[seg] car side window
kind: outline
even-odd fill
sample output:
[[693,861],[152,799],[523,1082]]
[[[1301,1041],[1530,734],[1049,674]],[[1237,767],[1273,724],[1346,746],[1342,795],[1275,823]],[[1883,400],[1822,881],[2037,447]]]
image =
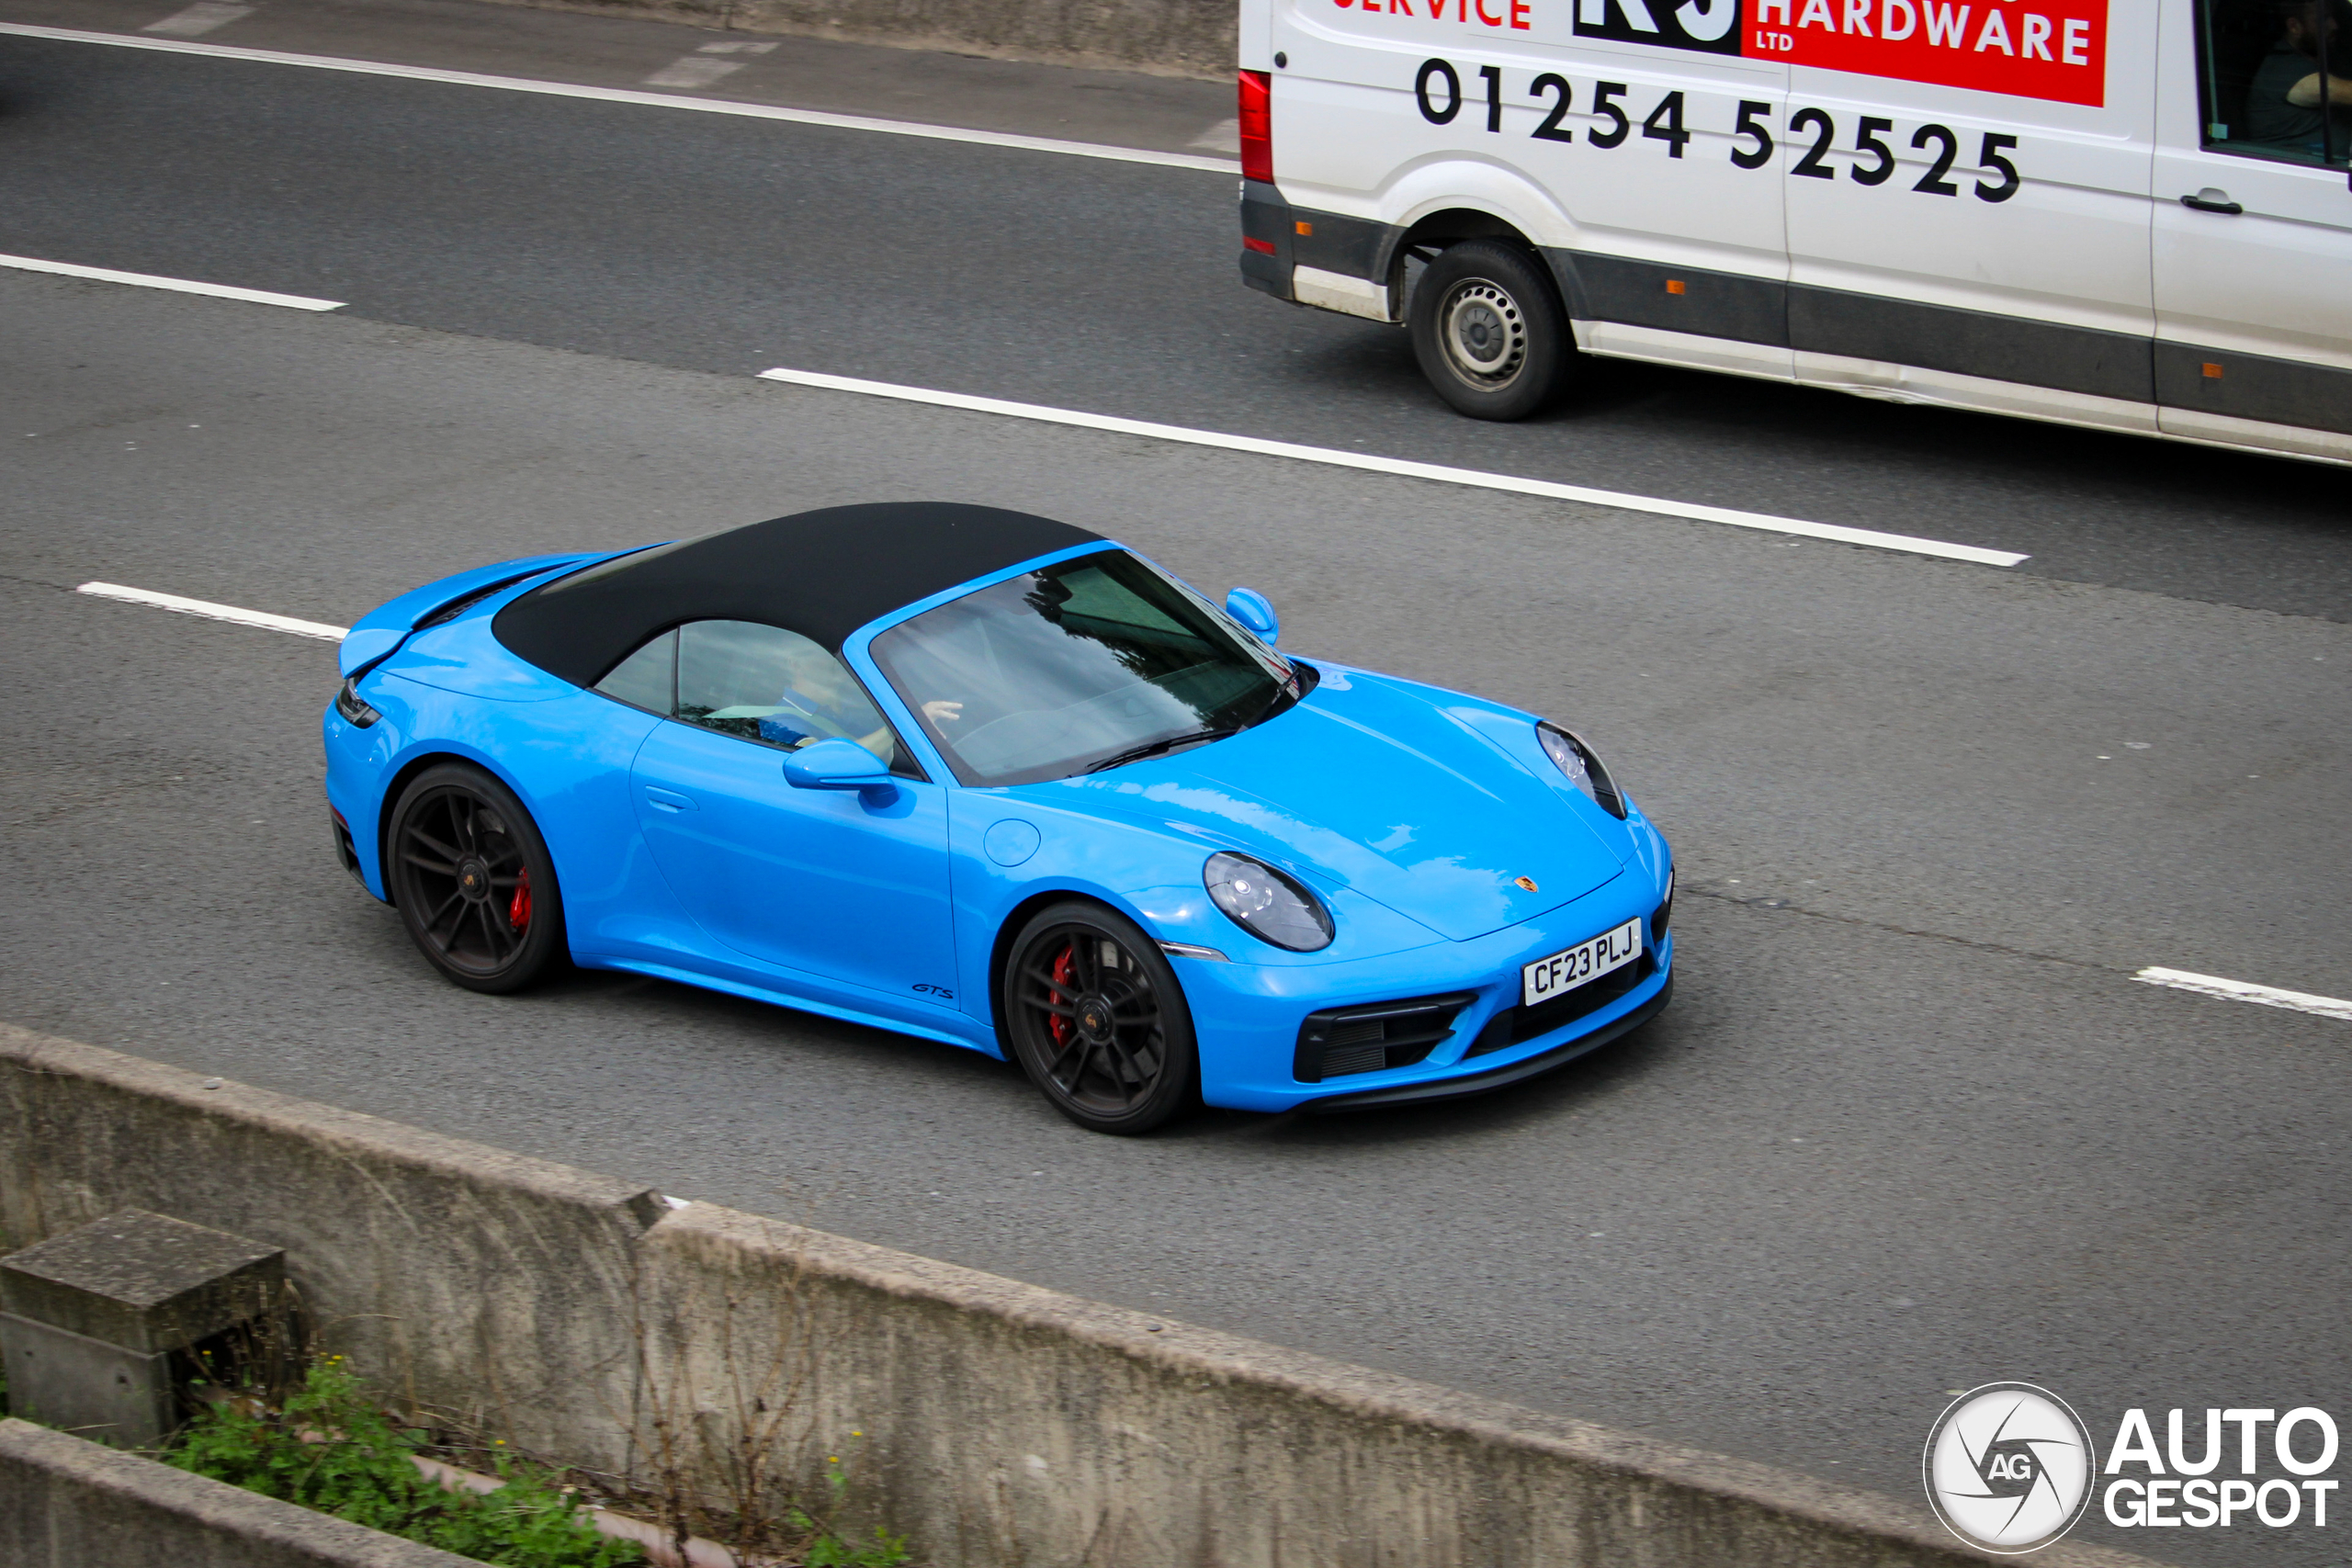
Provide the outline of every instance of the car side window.
[[2209,151],[2276,161],[2343,166],[2352,147],[2352,6],[2346,0],[2196,0],[2203,148]]
[[742,621],[710,620],[690,623],[677,631],[675,718],[756,743],[791,750],[826,739],[844,739],[863,746],[901,776],[921,779],[921,771],[857,680],[835,655],[804,636],[775,626]]
[[668,717],[674,712],[677,632],[673,630],[662,634],[630,654],[596,683],[595,690],[622,702]]

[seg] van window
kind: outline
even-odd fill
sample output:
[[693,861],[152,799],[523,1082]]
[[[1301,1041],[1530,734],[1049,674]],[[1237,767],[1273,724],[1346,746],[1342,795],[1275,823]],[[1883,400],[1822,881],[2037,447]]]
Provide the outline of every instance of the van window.
[[2352,149],[2352,0],[2197,0],[2203,144],[2210,151],[2291,163],[2344,166]]

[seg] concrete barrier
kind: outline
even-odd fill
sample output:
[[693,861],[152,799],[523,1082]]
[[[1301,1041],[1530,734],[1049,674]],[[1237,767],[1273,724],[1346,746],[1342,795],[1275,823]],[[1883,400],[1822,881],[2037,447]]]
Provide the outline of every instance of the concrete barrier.
[[[1335,1362],[709,1205],[680,1206],[627,1184],[119,1055],[0,1026],[0,1227],[17,1247],[121,1207],[141,1207],[278,1245],[325,1344],[419,1405],[454,1409],[548,1455],[644,1477],[667,1468],[755,1508],[786,1494],[821,1497],[829,1455],[849,1458],[862,1508],[910,1537],[922,1562],[947,1568],[1057,1563],[1360,1568],[1913,1568],[2003,1561],[1962,1547],[1915,1506]],[[2036,1557],[2047,1568],[2124,1568],[2141,1559],[2064,1543]]]
[[0,1420],[0,1562],[11,1568],[130,1568],[168,1564],[175,1568],[481,1568],[475,1562],[19,1420]]
[[998,57],[1219,79],[1229,79],[1238,56],[1238,9],[1233,0],[506,0],[542,7],[642,17],[744,30],[775,32],[910,48],[946,50]]

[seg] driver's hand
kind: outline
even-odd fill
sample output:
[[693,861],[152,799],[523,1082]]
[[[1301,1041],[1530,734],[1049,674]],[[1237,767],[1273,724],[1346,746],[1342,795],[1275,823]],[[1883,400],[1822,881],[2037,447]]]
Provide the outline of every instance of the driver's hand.
[[925,717],[934,723],[960,721],[961,710],[964,705],[962,701],[933,700],[922,704],[922,712]]

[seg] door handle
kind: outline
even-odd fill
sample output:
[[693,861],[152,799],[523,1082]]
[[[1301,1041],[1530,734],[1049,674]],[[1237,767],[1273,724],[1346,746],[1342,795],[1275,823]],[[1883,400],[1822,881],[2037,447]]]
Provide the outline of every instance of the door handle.
[[2193,195],[2183,195],[2178,198],[2181,205],[2191,209],[2232,216],[2241,215],[2244,209],[2242,205],[2231,199],[2226,192],[2213,187],[2207,187]]
[[658,809],[673,814],[695,809],[695,802],[684,795],[649,784],[644,791],[649,803]]

